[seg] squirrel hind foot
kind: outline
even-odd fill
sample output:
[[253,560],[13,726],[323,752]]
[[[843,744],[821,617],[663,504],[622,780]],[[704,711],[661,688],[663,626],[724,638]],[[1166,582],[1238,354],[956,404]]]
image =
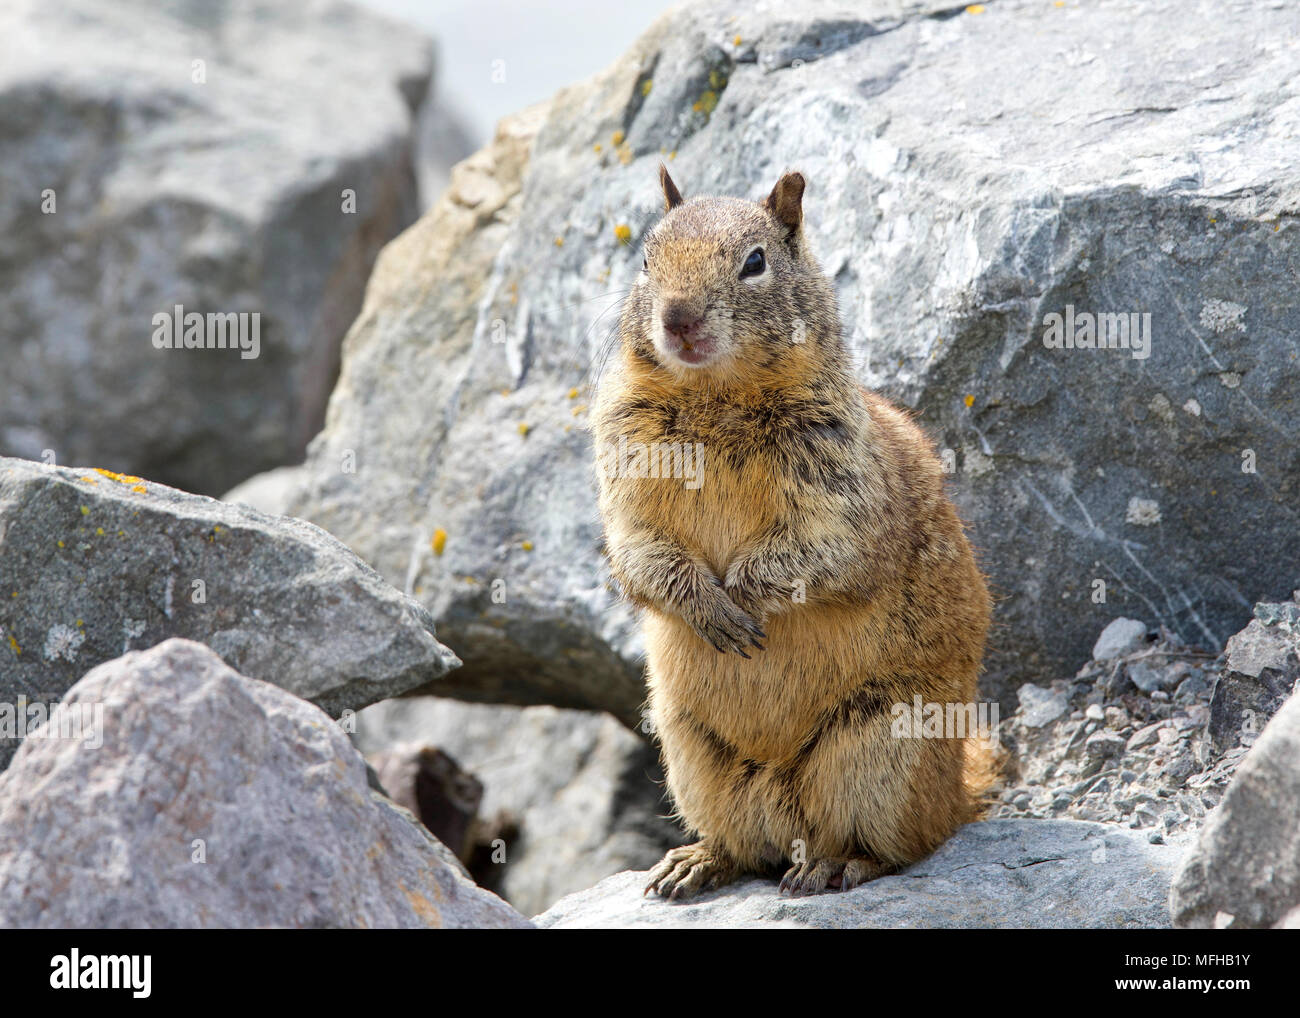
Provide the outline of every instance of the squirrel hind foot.
[[811,859],[792,865],[780,881],[779,893],[797,896],[817,894],[829,890],[851,890],[874,879],[896,872],[896,868],[869,856],[852,856],[848,857],[824,857]]
[[651,874],[643,894],[654,893],[671,901],[684,901],[702,893],[716,889],[735,880],[739,873],[739,867],[727,854],[702,841],[693,844],[671,849]]

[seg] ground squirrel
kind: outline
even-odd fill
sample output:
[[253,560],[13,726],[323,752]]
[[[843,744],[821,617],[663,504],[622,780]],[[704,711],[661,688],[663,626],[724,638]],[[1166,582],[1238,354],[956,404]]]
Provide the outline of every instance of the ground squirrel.
[[[600,383],[592,415],[606,553],[624,595],[644,610],[649,712],[677,815],[701,840],[666,854],[646,888],[676,899],[719,886],[746,872],[783,874],[781,890],[800,894],[855,886],[925,856],[976,813],[977,794],[991,774],[988,747],[966,738],[893,738],[894,704],[972,704],[991,609],[986,586],[943,485],[943,470],[931,444],[905,413],[855,382],[831,287],[804,241],[801,174],[786,173],[762,204],[725,196],[684,200],[663,166],[659,169],[666,213],[644,240],[645,266],[623,306],[617,359]],[[674,458],[695,471],[694,484],[664,467]]]

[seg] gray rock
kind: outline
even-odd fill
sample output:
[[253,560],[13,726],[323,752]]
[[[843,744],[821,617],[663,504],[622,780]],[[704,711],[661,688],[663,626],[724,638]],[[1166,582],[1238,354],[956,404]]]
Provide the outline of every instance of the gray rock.
[[465,704],[439,698],[411,697],[377,704],[357,714],[356,743],[369,753],[406,741],[423,741],[440,747],[482,783],[485,792],[478,812],[486,829],[517,827],[517,835],[502,834],[504,863],[487,860],[473,875],[528,915],[540,912],[565,895],[581,890],[620,870],[650,868],[668,849],[684,842],[678,826],[668,819],[657,755],[649,743],[609,716],[545,707],[520,708]]
[[1226,749],[1239,744],[1250,745],[1263,727],[1300,682],[1300,629],[1291,622],[1300,612],[1300,603],[1257,604],[1255,611],[1256,618],[1243,630],[1228,641],[1225,651],[1226,666],[1215,682],[1210,703],[1210,733],[1217,748]]
[[0,780],[0,926],[24,928],[345,927],[527,927],[525,918],[466,878],[448,851],[408,814],[368,787],[365,763],[340,728],[320,710],[274,686],[240,676],[200,643],[171,640],[145,652],[133,652],[93,670],[70,691],[62,709],[70,717],[89,710],[98,720],[88,731],[94,738],[30,737]]
[[1026,683],[1017,690],[1021,723],[1032,728],[1040,728],[1061,716],[1068,709],[1068,700],[1063,693],[1046,689],[1031,683]]
[[1092,650],[1092,659],[1098,661],[1104,661],[1124,657],[1142,648],[1146,644],[1147,625],[1137,620],[1122,617],[1115,619],[1108,624],[1097,639]]
[[[611,341],[620,295],[641,268],[639,241],[661,210],[655,168],[665,158],[686,194],[764,195],[784,167],[800,167],[810,182],[805,202],[810,240],[834,282],[862,380],[909,405],[956,466],[951,486],[1002,600],[984,687],[994,697],[1078,666],[1109,616],[1135,614],[1206,646],[1222,646],[1259,594],[1290,592],[1300,545],[1286,479],[1300,476],[1300,412],[1291,339],[1300,329],[1289,262],[1300,234],[1284,211],[1300,199],[1297,176],[1270,139],[1293,130],[1293,109],[1277,101],[1300,71],[1300,54],[1279,47],[1260,60],[1257,40],[1287,37],[1291,13],[1262,5],[1222,13],[1156,0],[1135,13],[1109,4],[1064,10],[1033,0],[1007,0],[976,16],[931,17],[952,5],[814,4],[743,9],[715,0],[668,13],[611,69],[504,123],[494,143],[455,169],[448,194],[380,258],[322,434],[312,445],[292,511],[332,530],[397,584],[409,576],[467,665],[448,682],[457,697],[604,708],[635,725],[641,694],[637,629],[605,585],[584,408]],[[1151,352],[1045,348],[1046,315],[1153,311]],[[1246,483],[1234,453],[1247,434],[1268,483]],[[1225,304],[1253,280],[1240,331]],[[441,557],[426,551],[436,530],[448,534]],[[349,449],[358,455],[355,475],[337,469]],[[1092,603],[1096,580],[1106,581],[1106,604]],[[995,49],[1006,73],[987,73]]]
[[1171,668],[1163,659],[1157,657],[1150,659],[1141,659],[1130,662],[1126,668],[1126,674],[1136,687],[1146,693],[1153,693],[1175,687],[1180,680],[1180,674],[1175,668]]
[[1157,742],[1160,729],[1166,725],[1167,721],[1157,721],[1138,730],[1131,736],[1126,745],[1126,751],[1131,752],[1153,745]]
[[567,897],[534,920],[542,928],[702,927],[933,928],[1115,928],[1168,927],[1166,900],[1169,883],[1181,853],[1173,847],[1151,845],[1143,835],[1107,825],[1077,821],[996,820],[965,826],[932,856],[898,875],[882,878],[849,892],[798,898],[780,897],[775,881],[753,879],[681,905],[642,896],[646,873],[620,873],[585,891]]
[[[1258,679],[1266,669],[1281,671],[1296,665],[1298,641],[1285,632],[1280,625],[1268,625],[1255,618],[1246,628],[1229,639],[1225,651],[1229,670]],[[1275,606],[1260,606],[1271,608]]]
[[280,685],[336,716],[435,680],[457,664],[456,656],[436,639],[428,611],[393,588],[330,535],[301,520],[276,517],[128,477],[0,458],[0,705],[0,766],[8,762],[20,732],[15,715],[24,701],[49,708],[92,666],[176,636],[205,642],[241,673]]
[[1098,731],[1088,737],[1085,742],[1085,751],[1088,757],[1106,759],[1122,753],[1125,748],[1125,740],[1113,732],[1105,731]]
[[1209,818],[1173,883],[1170,905],[1174,926],[1186,928],[1264,928],[1283,920],[1290,910],[1300,906],[1300,731],[1300,698],[1292,696],[1269,722],[1239,767],[1218,809]]
[[[159,4],[148,0],[19,1],[0,6],[0,159],[5,169],[0,228],[0,454],[39,459],[48,448],[60,463],[92,463],[213,495],[255,472],[298,459],[320,424],[337,371],[341,339],[360,307],[367,276],[380,247],[417,216],[413,122],[432,70],[431,42],[415,30],[337,0],[274,4],[243,0]],[[193,314],[260,313],[257,357],[231,349],[156,349],[154,315],[171,315],[176,305]]]

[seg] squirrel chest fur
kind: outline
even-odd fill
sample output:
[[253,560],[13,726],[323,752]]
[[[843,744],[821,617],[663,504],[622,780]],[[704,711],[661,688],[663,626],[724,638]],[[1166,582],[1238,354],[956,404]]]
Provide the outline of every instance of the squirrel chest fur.
[[831,287],[805,245],[802,213],[803,177],[787,173],[762,204],[724,197],[685,200],[662,168],[666,214],[645,240],[646,264],[623,309],[618,360],[600,386],[592,417],[606,545],[611,569],[625,596],[644,609],[649,708],[677,815],[701,840],[667,854],[647,888],[677,898],[722,885],[744,872],[783,872],[782,889],[797,893],[851,887],[925,856],[973,815],[991,763],[986,747],[970,738],[900,739],[893,730],[896,704],[972,704],[989,616],[989,599],[930,443],[904,413],[860,387],[852,375]]

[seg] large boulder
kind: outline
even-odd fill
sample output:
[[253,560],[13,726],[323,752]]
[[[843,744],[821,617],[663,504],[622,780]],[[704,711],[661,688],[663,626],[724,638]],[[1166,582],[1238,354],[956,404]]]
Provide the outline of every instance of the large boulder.
[[[641,267],[640,240],[662,210],[655,168],[664,159],[686,194],[763,195],[786,166],[806,173],[808,234],[835,286],[861,379],[912,408],[952,468],[951,486],[998,598],[985,689],[1011,703],[1022,682],[1073,672],[1110,618],[1138,617],[1191,643],[1216,649],[1249,618],[1250,604],[1287,595],[1296,585],[1300,410],[1294,263],[1300,256],[1300,172],[1284,153],[1300,125],[1300,105],[1286,101],[1300,75],[1300,51],[1285,45],[1293,14],[1279,4],[1222,12],[1167,0],[1129,7],[1006,0],[975,14],[942,2],[737,6],[715,0],[669,12],[608,70],[503,123],[494,142],[458,167],[440,203],[383,251],[347,343],[341,380],[305,466],[278,486],[287,508],[331,530],[396,583],[408,578],[467,663],[442,689],[462,698],[605,708],[634,724],[641,695],[637,630],[606,586],[585,407],[612,340],[620,299]],[[1057,319],[1085,342],[1087,316],[1151,314],[1149,329],[1116,348],[1055,348]]]
[[1144,837],[1104,825],[1079,821],[996,820],[965,826],[932,856],[894,876],[883,877],[848,892],[793,898],[779,894],[775,880],[752,879],[682,904],[642,895],[647,873],[626,872],[609,878],[590,889],[567,897],[534,920],[542,928],[702,927],[927,928],[1167,928],[1166,895],[1180,852],[1173,847],[1149,844]]
[[528,921],[499,899],[474,885],[448,851],[406,812],[369,787],[364,762],[339,727],[321,711],[276,687],[240,676],[200,643],[171,640],[145,652],[133,652],[93,670],[71,690],[60,711],[91,722],[76,739],[45,731],[23,743],[13,764],[0,778],[0,926],[21,928],[340,927],[527,927]]
[[[152,0],[15,0],[0,9],[0,285],[0,454],[39,458],[48,450],[62,463],[92,462],[213,495],[254,472],[298,459],[319,425],[337,370],[340,342],[360,305],[364,285],[378,249],[417,215],[413,144],[414,118],[431,76],[431,42],[416,31],[338,0],[277,4],[246,0],[158,4]],[[243,349],[156,349],[154,315],[171,315],[178,304],[189,314],[260,313],[257,357],[245,357]]]
[[384,766],[413,742],[425,742],[446,753],[483,785],[476,824],[477,860],[470,864],[474,876],[527,915],[539,913],[566,895],[582,890],[621,870],[649,868],[684,839],[678,825],[669,818],[657,756],[650,744],[609,716],[540,706],[526,708],[461,703],[434,697],[410,697],[376,704],[357,714],[355,743],[370,755],[388,791],[399,796],[406,785]]
[[7,763],[24,731],[94,665],[177,636],[205,642],[240,672],[281,686],[336,716],[431,682],[460,662],[436,639],[427,609],[393,588],[332,537],[311,524],[180,492],[132,477],[95,470],[75,470],[0,457],[0,767]]
[[1170,904],[1174,925],[1183,928],[1259,928],[1287,922],[1287,916],[1300,907],[1300,765],[1300,698],[1293,694],[1267,725],[1239,767],[1219,809],[1209,819],[1173,882]]

